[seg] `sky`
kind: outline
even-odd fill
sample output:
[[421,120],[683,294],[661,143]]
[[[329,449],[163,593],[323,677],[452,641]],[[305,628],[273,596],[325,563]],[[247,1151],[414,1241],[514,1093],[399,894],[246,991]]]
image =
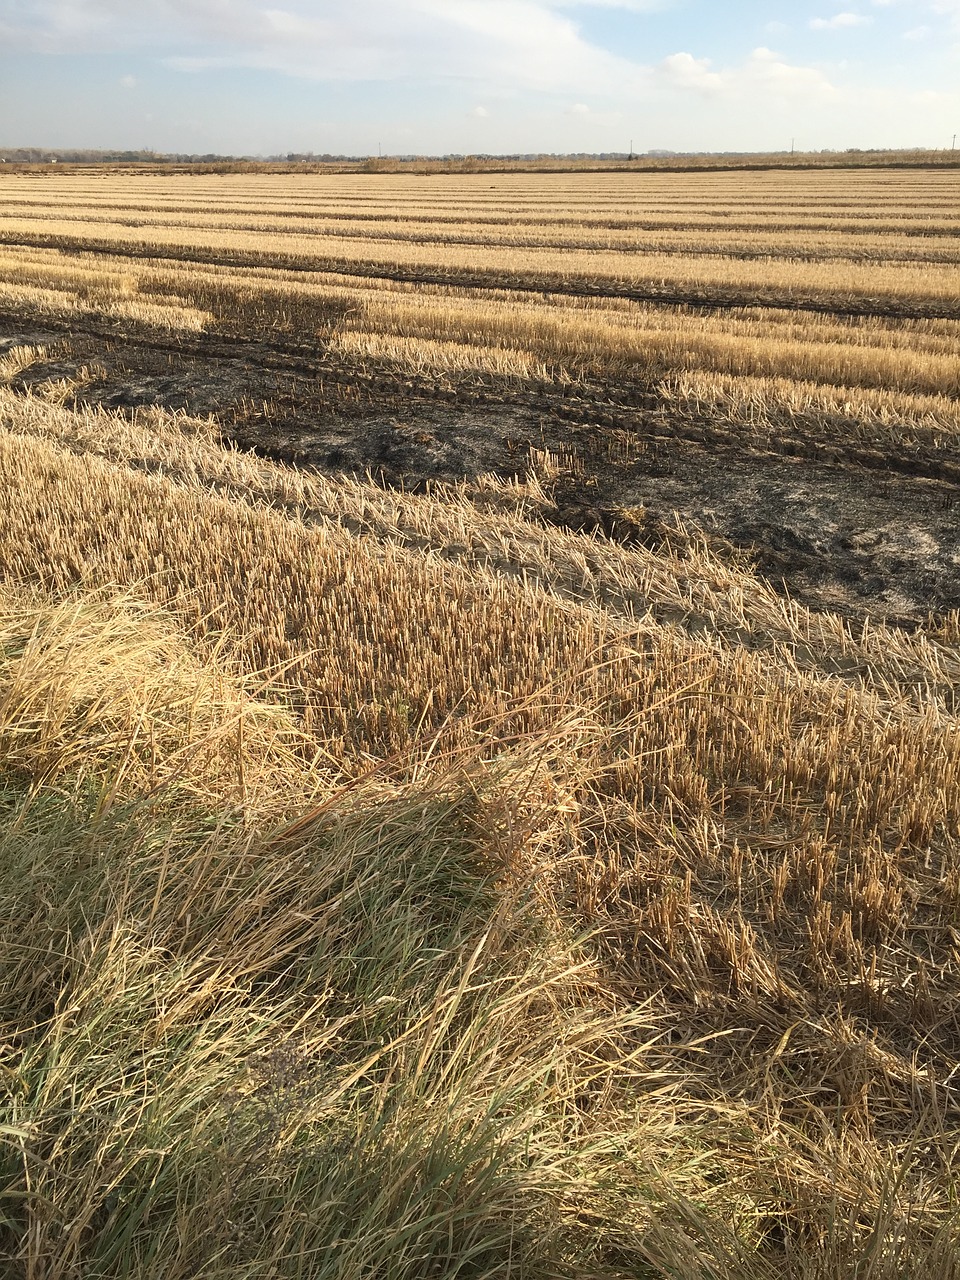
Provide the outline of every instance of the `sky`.
[[116,148],[251,156],[306,152],[360,155],[639,151],[777,151],[914,146],[948,149],[960,128],[960,0],[0,0],[0,147]]

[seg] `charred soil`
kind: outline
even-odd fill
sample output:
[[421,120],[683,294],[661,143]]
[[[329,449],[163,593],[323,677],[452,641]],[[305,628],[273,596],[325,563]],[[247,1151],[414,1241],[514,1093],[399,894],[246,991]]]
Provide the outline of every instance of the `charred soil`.
[[0,353],[24,343],[46,347],[45,353],[16,376],[15,387],[62,396],[65,402],[133,411],[151,405],[215,419],[225,441],[295,466],[335,473],[370,474],[381,483],[419,491],[434,482],[469,481],[486,472],[516,477],[536,473],[552,498],[544,516],[565,528],[653,546],[700,531],[715,545],[752,560],[762,575],[806,605],[911,626],[936,613],[960,607],[960,451],[941,447],[877,450],[850,443],[828,422],[794,422],[778,430],[679,414],[646,385],[524,384],[489,378],[453,381],[425,373],[418,377],[331,357],[322,345],[222,333],[170,337],[97,324],[80,329],[9,315],[0,318]]

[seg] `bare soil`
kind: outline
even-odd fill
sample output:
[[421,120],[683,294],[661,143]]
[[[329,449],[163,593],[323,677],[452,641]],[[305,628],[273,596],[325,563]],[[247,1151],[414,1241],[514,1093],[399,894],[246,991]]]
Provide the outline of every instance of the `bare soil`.
[[553,503],[547,517],[569,529],[655,546],[677,535],[677,524],[702,531],[719,547],[747,553],[772,583],[810,606],[912,626],[933,614],[960,607],[960,453],[939,448],[878,451],[846,444],[831,423],[792,424],[788,431],[757,433],[722,420],[679,418],[646,387],[516,386],[480,380],[456,386],[429,378],[410,379],[388,369],[352,368],[330,359],[317,341],[310,345],[222,334],[169,338],[91,325],[82,331],[0,316],[0,352],[17,344],[50,344],[52,356],[23,371],[14,383],[25,391],[39,383],[77,380],[74,400],[129,411],[148,404],[215,418],[226,440],[289,464],[336,473],[368,473],[382,483],[420,491],[432,481],[468,481],[485,472],[547,477]]

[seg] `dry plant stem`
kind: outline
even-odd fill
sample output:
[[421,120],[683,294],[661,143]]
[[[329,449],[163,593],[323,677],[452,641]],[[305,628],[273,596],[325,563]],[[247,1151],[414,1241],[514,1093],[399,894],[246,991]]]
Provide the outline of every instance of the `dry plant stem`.
[[[14,1280],[306,1280],[711,1276],[723,1280],[958,1280],[960,834],[960,629],[954,615],[911,633],[805,610],[684,529],[660,552],[577,536],[545,524],[550,460],[523,482],[486,478],[417,495],[295,470],[223,447],[216,424],[154,409],[125,414],[82,407],[83,373],[31,395],[24,375],[46,358],[35,342],[3,352],[0,420],[0,911],[13,925],[0,936],[0,1258]],[[608,299],[569,306],[503,289],[489,294],[214,264],[200,268],[35,249],[0,261],[11,304],[56,317],[140,323],[160,340],[200,325],[288,324],[308,343],[413,368],[531,380],[643,366],[665,404],[746,422],[808,415],[877,442],[955,432],[954,321],[846,320],[750,309],[711,316]],[[392,253],[439,262],[425,228],[460,215],[504,272],[545,207],[572,246],[561,255],[575,274],[603,255],[576,246],[577,220],[694,220],[670,237],[677,248],[718,213],[765,222],[770,239],[812,222],[810,250],[916,240],[902,232],[950,222],[954,173],[777,179],[759,203],[749,177],[689,181],[512,177],[506,194],[458,177],[434,200],[410,186]],[[178,201],[199,221],[216,197],[234,224],[287,226],[277,253],[312,255],[334,225],[383,224],[396,182],[360,174],[333,192],[318,179],[37,185],[3,179],[9,227],[47,211],[76,237],[100,210],[166,209],[163,228],[110,228],[177,245]],[[813,290],[848,289],[860,265],[709,259],[741,289],[763,279]],[[880,299],[921,278],[932,298],[952,267],[894,260],[874,272]],[[643,259],[698,279],[709,254]],[[208,230],[225,252],[256,231]]]
[[[43,317],[136,324],[145,330],[193,333],[219,325],[262,328],[316,343],[318,352],[425,376],[565,383],[583,378],[658,388],[667,407],[757,424],[794,423],[804,415],[837,417],[837,427],[882,449],[888,442],[909,448],[918,433],[933,432],[937,447],[951,446],[956,433],[958,319],[892,320],[873,314],[912,298],[957,297],[950,265],[916,260],[934,232],[950,230],[957,178],[944,172],[903,178],[865,174],[837,186],[834,207],[817,178],[786,174],[760,196],[742,176],[520,177],[493,194],[464,177],[426,201],[418,188],[395,179],[341,178],[335,189],[317,179],[236,178],[231,185],[129,179],[92,185],[86,179],[59,181],[42,200],[27,178],[6,182],[0,194],[0,216],[8,234],[23,239],[43,226],[52,248],[13,248],[0,253],[0,304]],[[578,282],[614,294],[641,281],[664,296],[680,287],[724,302],[720,313],[632,302],[621,297],[571,298],[550,288]],[[750,241],[763,260],[739,257],[733,230],[705,230],[706,222],[740,225],[746,211],[771,225],[762,244],[752,223]],[[694,220],[664,255],[662,233],[639,228],[625,241],[619,224],[653,219]],[[524,243],[518,255],[517,227],[536,219],[563,249]],[[448,286],[391,280],[398,271],[454,273]],[[451,244],[451,223],[471,220],[483,244]],[[831,232],[802,232],[804,221],[830,215]],[[176,253],[202,249],[209,262],[177,262]],[[856,320],[829,314],[847,302],[863,312]],[[608,227],[607,248],[598,247],[601,227]],[[520,292],[496,287],[515,279]],[[362,275],[338,275],[338,264]],[[470,287],[455,283],[466,269]],[[126,256],[124,244],[147,256]],[[99,244],[110,253],[84,253]]]

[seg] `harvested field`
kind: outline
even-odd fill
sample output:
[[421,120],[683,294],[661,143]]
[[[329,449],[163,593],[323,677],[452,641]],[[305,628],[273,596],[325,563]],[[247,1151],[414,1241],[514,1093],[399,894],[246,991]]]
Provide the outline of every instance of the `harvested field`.
[[14,1280],[137,1280],[480,1277],[719,1280],[959,1280],[960,976],[960,264],[957,171],[677,174],[117,176],[0,174],[0,901],[11,927],[0,941],[0,1258]]

